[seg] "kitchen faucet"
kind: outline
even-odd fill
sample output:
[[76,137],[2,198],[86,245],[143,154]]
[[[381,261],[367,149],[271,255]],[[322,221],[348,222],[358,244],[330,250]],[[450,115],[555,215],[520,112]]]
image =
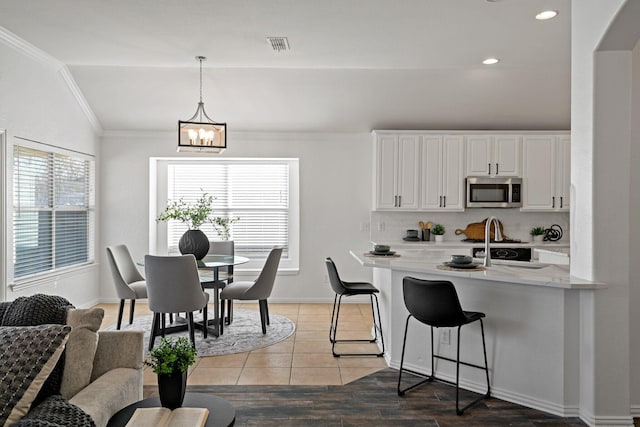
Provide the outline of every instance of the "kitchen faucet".
[[490,242],[491,238],[490,234],[491,228],[491,224],[494,223],[495,225],[495,241],[498,242],[504,240],[500,231],[500,224],[497,218],[491,215],[486,221],[485,228],[485,251],[484,266],[491,266],[491,261]]

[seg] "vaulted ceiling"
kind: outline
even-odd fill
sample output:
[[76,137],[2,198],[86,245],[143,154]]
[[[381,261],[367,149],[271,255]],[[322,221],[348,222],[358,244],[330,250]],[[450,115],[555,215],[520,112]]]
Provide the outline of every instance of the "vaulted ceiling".
[[[570,122],[570,0],[165,0],[1,0],[0,5],[0,26],[66,64],[104,130],[175,130],[178,119],[188,119],[195,111],[199,95],[199,70],[195,55],[207,56],[203,71],[203,98],[207,112],[214,120],[228,122],[229,130],[306,131],[366,131],[378,129],[568,129]],[[275,52],[265,38],[287,36],[291,50]],[[537,21],[534,15],[549,8],[560,12],[554,20]],[[501,62],[492,66],[481,65],[484,58],[498,57]]]

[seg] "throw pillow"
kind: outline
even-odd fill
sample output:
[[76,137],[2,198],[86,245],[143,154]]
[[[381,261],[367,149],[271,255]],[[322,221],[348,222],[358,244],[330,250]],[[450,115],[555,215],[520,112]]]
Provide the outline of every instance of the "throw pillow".
[[66,398],[69,399],[87,386],[90,382],[94,359],[98,342],[98,336],[97,332],[102,322],[104,315],[104,310],[101,308],[92,308],[88,309],[72,309],[67,312],[67,325],[71,326],[72,330],[66,345],[64,367],[60,390],[60,394]]
[[64,325],[43,325],[35,327],[0,327],[0,376],[2,383],[0,390],[0,425],[8,425],[21,419],[28,411],[38,392],[56,364],[63,350],[72,327]]
[[59,395],[53,395],[48,397],[36,407],[32,408],[24,418],[16,423],[12,424],[11,427],[57,427],[62,426],[85,427],[95,427],[96,425],[90,416],[77,406],[72,404],[63,397]]
[[[53,295],[39,294],[35,294],[30,296],[19,297],[12,301],[4,313],[2,321],[0,325],[5,326],[33,326],[45,324],[65,324],[67,309],[74,308],[69,301],[62,297]],[[60,357],[56,366],[49,376],[36,399],[36,402],[42,401],[47,396],[60,393],[60,389],[64,364],[64,354]]]

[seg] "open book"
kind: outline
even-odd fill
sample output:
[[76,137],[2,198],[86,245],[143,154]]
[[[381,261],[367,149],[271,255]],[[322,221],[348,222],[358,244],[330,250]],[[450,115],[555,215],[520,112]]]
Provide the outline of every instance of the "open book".
[[162,407],[156,407],[152,408],[137,408],[133,415],[125,427],[202,427],[205,425],[209,412],[208,408],[199,408],[183,407],[172,410]]

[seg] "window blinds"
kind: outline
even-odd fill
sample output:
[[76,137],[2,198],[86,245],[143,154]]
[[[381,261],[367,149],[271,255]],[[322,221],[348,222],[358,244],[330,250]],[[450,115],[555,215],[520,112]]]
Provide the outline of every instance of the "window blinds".
[[[182,199],[186,202],[193,203],[204,193],[214,196],[214,216],[241,218],[231,226],[231,238],[235,243],[236,254],[254,258],[265,258],[273,246],[283,246],[283,257],[288,256],[289,242],[289,182],[290,164],[285,160],[213,160],[208,162],[188,163],[172,163],[168,165],[168,198],[172,200]],[[184,224],[171,220],[168,225],[168,243],[170,249],[177,247],[178,241],[187,228]],[[214,227],[207,223],[200,228],[212,240],[219,239]]]
[[83,158],[71,156],[15,145],[13,157],[13,261],[14,279],[88,262],[93,260],[94,212],[94,161]]

